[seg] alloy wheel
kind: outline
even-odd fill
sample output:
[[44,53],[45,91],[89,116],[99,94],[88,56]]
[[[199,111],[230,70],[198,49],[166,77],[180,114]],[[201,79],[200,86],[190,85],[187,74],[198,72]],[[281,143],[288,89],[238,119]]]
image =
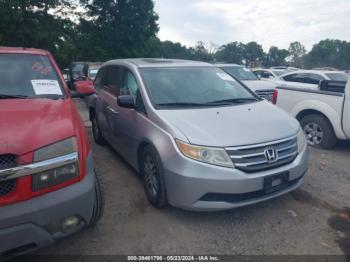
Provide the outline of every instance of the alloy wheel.
[[157,170],[156,165],[152,157],[152,156],[147,154],[144,159],[144,167],[145,183],[146,189],[150,197],[154,199],[155,198],[157,197],[159,188],[158,184],[157,175]]
[[320,125],[319,125],[315,123],[307,123],[309,124],[305,125],[304,130],[305,133],[309,144],[312,145],[318,145],[322,142],[324,137],[324,133]]

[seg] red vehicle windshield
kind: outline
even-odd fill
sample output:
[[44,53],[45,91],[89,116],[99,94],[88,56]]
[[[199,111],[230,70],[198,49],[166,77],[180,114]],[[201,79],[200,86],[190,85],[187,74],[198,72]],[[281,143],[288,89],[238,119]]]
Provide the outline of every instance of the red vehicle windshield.
[[61,82],[48,57],[39,55],[21,54],[0,54],[0,99],[13,98],[19,97],[20,98],[57,98],[64,97],[64,90]]

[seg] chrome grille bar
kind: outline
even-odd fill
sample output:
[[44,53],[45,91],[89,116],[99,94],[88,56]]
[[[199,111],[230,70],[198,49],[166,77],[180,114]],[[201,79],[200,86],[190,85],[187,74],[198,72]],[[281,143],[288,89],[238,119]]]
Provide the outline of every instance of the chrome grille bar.
[[[257,172],[262,170],[266,170],[274,168],[291,163],[296,157],[298,153],[297,137],[293,136],[288,138],[261,144],[252,145],[226,148],[226,151],[232,160],[236,168],[246,172]],[[267,150],[271,150],[275,150],[276,154],[276,158],[272,161],[266,156]]]
[[78,161],[78,153],[76,152],[67,155],[47,160],[33,163],[12,168],[1,170],[0,171],[0,181],[8,180],[17,178],[38,173],[63,166]]

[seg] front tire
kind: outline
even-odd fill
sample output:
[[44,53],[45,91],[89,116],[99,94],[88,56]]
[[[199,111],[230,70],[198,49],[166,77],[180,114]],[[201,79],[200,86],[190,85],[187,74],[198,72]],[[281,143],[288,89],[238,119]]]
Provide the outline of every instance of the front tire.
[[141,162],[141,166],[140,170],[142,175],[145,192],[148,200],[154,207],[159,208],[164,207],[168,205],[162,167],[160,159],[154,148],[150,146],[146,146],[142,152]]
[[89,224],[89,226],[95,226],[101,218],[103,216],[105,203],[105,197],[103,184],[102,177],[98,174],[95,171],[95,176],[96,180],[95,185],[95,194],[94,203],[93,212],[91,220]]
[[303,129],[306,135],[308,143],[312,146],[323,149],[330,149],[334,148],[337,143],[337,138],[335,134],[334,130],[331,124],[328,119],[321,115],[315,114],[311,114],[313,115],[308,115],[302,118],[300,122]]
[[105,140],[103,136],[98,122],[97,116],[94,116],[92,119],[92,129],[93,137],[95,142],[100,145],[104,145],[105,144]]

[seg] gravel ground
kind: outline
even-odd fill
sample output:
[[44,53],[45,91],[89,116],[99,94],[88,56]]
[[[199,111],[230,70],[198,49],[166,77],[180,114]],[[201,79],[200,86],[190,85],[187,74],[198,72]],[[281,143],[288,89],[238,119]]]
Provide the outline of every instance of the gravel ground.
[[350,201],[350,143],[342,141],[334,151],[311,150],[310,168],[304,184],[298,191],[264,203],[223,212],[213,213],[196,213],[184,211],[170,207],[160,210],[151,207],[146,200],[141,182],[137,174],[108,146],[97,146],[91,137],[91,125],[87,118],[87,114],[83,101],[76,102],[86,122],[95,159],[96,169],[104,178],[106,197],[106,207],[104,216],[97,227],[85,230],[68,239],[62,241],[37,253],[44,254],[76,255],[80,254],[99,255],[117,255],[137,254],[141,255],[172,254],[184,254],[249,255],[270,254],[297,255],[307,254],[318,255],[350,254],[350,218],[348,209]]

